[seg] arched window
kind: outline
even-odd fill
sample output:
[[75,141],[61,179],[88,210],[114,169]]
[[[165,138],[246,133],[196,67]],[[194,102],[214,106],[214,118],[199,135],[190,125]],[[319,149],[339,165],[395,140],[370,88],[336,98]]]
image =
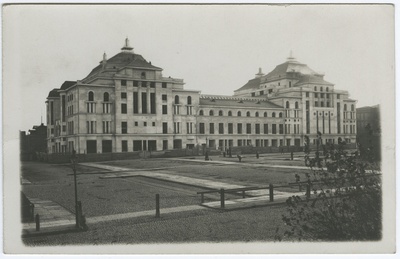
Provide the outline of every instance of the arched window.
[[286,103],[286,108],[290,108],[290,105],[288,100]]
[[141,74],[141,79],[146,79],[146,74],[147,73],[143,72]]
[[232,112],[230,111],[228,111],[228,116],[232,116]]
[[344,104],[344,111],[347,111],[347,104]]
[[255,115],[255,117],[259,117],[259,112],[256,112]]
[[179,97],[177,94],[175,97],[175,104],[179,104]]
[[214,114],[213,110],[210,110],[209,113],[210,116],[214,116]]
[[239,110],[237,113],[238,118],[239,117],[241,116],[241,112]]
[[323,91],[323,87],[320,87],[320,91],[322,92]]
[[276,115],[274,111],[272,114],[272,117],[276,117]]
[[317,87],[315,85],[314,90],[315,91],[317,91]]
[[188,96],[187,99],[187,104],[190,105],[192,104],[192,101],[191,96]]
[[267,117],[267,112],[264,112],[264,117]]
[[280,119],[281,118],[283,117],[283,113],[281,111],[279,114]]
[[249,117],[250,117],[250,113],[251,112],[247,111],[246,116]]
[[354,111],[354,104],[352,104],[351,107],[351,111]]
[[103,96],[103,101],[105,102],[109,102],[109,93],[107,92],[105,92]]
[[88,94],[88,101],[94,101],[94,94],[91,90]]
[[295,102],[295,109],[299,109],[298,102]]
[[328,86],[327,88],[326,86],[326,92],[330,91],[329,90]]
[[204,114],[203,110],[200,110],[199,113],[200,116],[203,116]]
[[221,109],[219,112],[219,116],[223,116],[223,111]]

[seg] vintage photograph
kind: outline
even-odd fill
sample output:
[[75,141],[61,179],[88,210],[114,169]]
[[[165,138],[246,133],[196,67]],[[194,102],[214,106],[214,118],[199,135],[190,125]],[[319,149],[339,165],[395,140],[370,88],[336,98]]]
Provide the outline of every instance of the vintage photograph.
[[48,254],[177,253],[194,254],[279,253],[395,253],[395,75],[394,6],[390,4],[361,5],[299,4],[125,4],[121,5],[101,4],[10,4],[3,6],[3,107],[4,157],[3,202],[4,249],[6,253]]

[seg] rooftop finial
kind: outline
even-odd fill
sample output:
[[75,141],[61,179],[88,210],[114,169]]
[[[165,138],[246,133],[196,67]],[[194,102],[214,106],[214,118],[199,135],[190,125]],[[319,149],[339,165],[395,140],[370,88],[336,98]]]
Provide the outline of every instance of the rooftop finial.
[[125,45],[120,49],[124,52],[133,52],[133,48],[131,46],[130,48],[128,36],[125,40]]
[[258,78],[264,75],[262,72],[262,68],[260,67],[259,66],[259,71],[256,75],[256,78]]
[[291,49],[290,52],[288,59],[287,57],[288,62],[289,61],[293,61],[296,59],[293,57],[293,53]]
[[107,60],[107,56],[105,52],[103,54],[103,61],[106,61]]

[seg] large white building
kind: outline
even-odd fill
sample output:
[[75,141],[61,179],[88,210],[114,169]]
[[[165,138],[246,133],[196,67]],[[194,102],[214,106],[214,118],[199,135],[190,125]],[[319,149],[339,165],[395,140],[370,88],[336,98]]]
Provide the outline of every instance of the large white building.
[[321,132],[323,143],[337,143],[339,138],[354,144],[356,137],[356,100],[349,99],[348,91],[334,89],[334,85],[324,80],[323,75],[315,72],[306,65],[298,62],[292,57],[266,75],[259,71],[254,78],[234,92],[234,96],[202,95],[199,91],[185,90],[183,80],[162,76],[162,69],[151,64],[140,55],[135,53],[127,38],[121,52],[109,59],[104,54],[103,59],[85,78],[79,81],[67,81],[58,88],[51,90],[47,98],[48,146],[48,153],[60,153],[69,152],[74,149],[79,153],[128,152],[146,150],[158,150],[192,148],[198,145],[207,147],[224,149],[228,147],[253,145],[258,147],[275,146],[303,146],[305,135],[309,136],[314,145],[317,140],[317,132]]

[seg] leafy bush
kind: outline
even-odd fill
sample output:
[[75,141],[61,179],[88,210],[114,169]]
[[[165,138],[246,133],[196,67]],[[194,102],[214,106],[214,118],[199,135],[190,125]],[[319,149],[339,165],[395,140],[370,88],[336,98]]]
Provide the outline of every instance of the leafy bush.
[[361,157],[358,151],[346,152],[344,148],[346,144],[340,140],[337,146],[327,144],[322,146],[323,154],[321,159],[318,146],[314,157],[310,156],[309,142],[306,137],[305,162],[310,168],[310,172],[305,175],[306,181],[301,182],[300,176],[296,174],[296,182],[310,185],[311,193],[309,197],[291,196],[286,202],[288,207],[287,211],[282,217],[284,227],[277,228],[276,235],[277,240],[287,239],[333,241],[358,240],[379,240],[381,236],[381,216],[382,212],[381,183],[379,165],[373,158],[366,153]]

